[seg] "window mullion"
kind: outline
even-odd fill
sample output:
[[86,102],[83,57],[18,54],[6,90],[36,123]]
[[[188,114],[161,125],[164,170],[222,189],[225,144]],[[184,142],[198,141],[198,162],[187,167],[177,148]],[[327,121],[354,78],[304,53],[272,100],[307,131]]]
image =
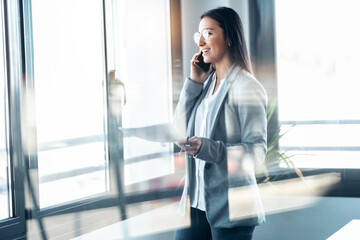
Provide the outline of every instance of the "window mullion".
[[6,69],[6,73],[4,79],[6,82],[5,87],[6,95],[6,112],[8,118],[7,135],[8,133],[9,169],[8,173],[11,184],[10,190],[11,198],[11,217],[0,222],[0,237],[12,239],[16,236],[20,236],[25,233],[25,211],[24,188],[24,178],[25,168],[23,158],[21,132],[21,91],[22,77],[21,34],[21,26],[19,21],[21,9],[19,1],[2,1],[3,20],[2,18],[4,28],[3,33],[5,42],[4,46],[4,58]]

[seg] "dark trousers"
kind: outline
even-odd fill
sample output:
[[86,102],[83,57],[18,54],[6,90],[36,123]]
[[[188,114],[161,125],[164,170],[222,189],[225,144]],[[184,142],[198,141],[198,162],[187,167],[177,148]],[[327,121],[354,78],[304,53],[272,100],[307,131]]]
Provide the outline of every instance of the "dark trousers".
[[215,228],[210,226],[207,220],[206,213],[203,211],[193,208],[191,208],[191,226],[188,228],[178,229],[175,234],[175,240],[251,240],[253,233],[255,227],[251,226],[245,226],[229,228]]

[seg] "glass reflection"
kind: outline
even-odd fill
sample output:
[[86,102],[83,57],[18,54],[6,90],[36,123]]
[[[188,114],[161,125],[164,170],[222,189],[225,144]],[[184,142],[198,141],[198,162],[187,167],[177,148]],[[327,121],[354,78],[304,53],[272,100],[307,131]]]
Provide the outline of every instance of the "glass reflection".
[[[133,1],[119,0],[113,2],[114,20],[115,53],[115,58],[118,77],[126,86],[126,103],[123,108],[122,117],[122,127],[127,128],[139,127],[169,122],[172,115],[172,100],[170,62],[171,49],[169,44],[170,34],[169,24],[170,20],[169,5],[168,1],[155,1],[139,0]],[[169,143],[162,143],[150,141],[134,137],[130,137],[123,140],[124,170],[124,182],[127,192],[132,192],[143,189],[155,179],[174,173],[173,145]]]
[[[251,186],[229,188],[229,211],[231,220],[238,220],[256,216],[259,211],[263,211],[267,214],[271,214],[289,211],[309,207],[319,201],[321,196],[325,195],[330,190],[336,186],[341,180],[339,173],[327,173],[300,178],[288,179],[279,181],[263,183],[258,184],[259,188],[259,191]],[[258,196],[261,196],[262,206],[252,204],[258,200]]]

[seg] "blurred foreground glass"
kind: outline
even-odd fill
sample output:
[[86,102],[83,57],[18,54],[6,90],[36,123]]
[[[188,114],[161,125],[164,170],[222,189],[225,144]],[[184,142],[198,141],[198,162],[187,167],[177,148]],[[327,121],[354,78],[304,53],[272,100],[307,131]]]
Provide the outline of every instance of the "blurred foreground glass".
[[[122,127],[126,128],[146,126],[169,122],[172,115],[172,98],[170,28],[170,22],[169,1],[165,0],[150,1],[146,0],[120,0],[113,1],[115,26],[114,30],[115,48],[115,60],[120,80],[126,84],[126,104],[123,109],[122,118]],[[158,178],[174,172],[173,144],[147,141],[139,138],[124,138],[124,182],[127,192],[146,190],[150,187],[157,188],[160,183]],[[143,35],[147,36],[145,41]]]
[[277,0],[276,5],[277,72],[278,76],[279,104],[279,118],[284,132],[290,130],[281,138],[280,145],[281,150],[287,151],[288,156],[295,155],[291,158],[297,167],[308,168],[360,168],[360,143],[358,139],[360,135],[360,118],[358,86],[359,82],[358,72],[360,49],[360,33],[357,24],[360,20],[360,16],[356,13],[360,6],[360,2],[356,0],[347,0],[343,1],[335,0],[320,0],[316,1],[306,0],[297,1]]
[[108,190],[108,163],[106,150],[105,123],[106,119],[104,82],[105,78],[105,71],[103,33],[102,4],[101,0],[90,1],[86,0],[33,0],[32,5],[34,58],[34,76],[36,108],[36,119],[40,204],[42,208],[98,194]]
[[10,193],[9,189],[11,189],[10,182],[11,184],[9,173],[8,142],[8,131],[7,122],[8,124],[7,115],[7,89],[5,81],[7,80],[5,69],[5,50],[4,52],[5,45],[4,38],[3,17],[3,13],[2,4],[0,4],[0,68],[0,220],[5,219],[11,217]]

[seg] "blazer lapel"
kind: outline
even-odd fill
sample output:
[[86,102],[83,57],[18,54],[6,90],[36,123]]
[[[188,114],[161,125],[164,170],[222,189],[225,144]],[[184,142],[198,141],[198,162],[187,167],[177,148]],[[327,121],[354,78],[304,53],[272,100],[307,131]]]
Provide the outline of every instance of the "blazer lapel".
[[219,88],[218,97],[219,99],[214,107],[215,113],[216,111],[216,117],[213,119],[209,119],[213,121],[208,123],[210,127],[209,128],[210,132],[208,136],[212,139],[213,139],[215,132],[216,128],[215,127],[218,122],[220,115],[220,110],[223,105],[224,105],[225,101],[228,91],[239,72],[240,71],[240,67],[239,67],[234,64],[229,71],[229,72],[226,77],[223,81],[226,81],[222,84],[226,84],[220,89]]
[[[234,64],[230,69],[228,74],[224,80],[226,82],[222,83],[225,84],[220,90],[219,88],[218,96],[219,100],[214,107],[215,113],[216,111],[216,116],[214,119],[210,119],[211,121],[212,122],[207,122],[209,128],[210,133],[207,135],[211,137],[209,138],[213,138],[215,131],[215,127],[219,119],[220,113],[220,108],[224,105],[225,101],[228,91],[236,77],[241,69],[240,67]],[[187,135],[188,136],[192,136],[194,135],[195,123],[196,111],[199,105],[205,96],[210,86],[212,81],[214,80],[215,72],[214,72],[209,76],[207,85],[204,88],[198,100],[195,104],[188,122]]]

